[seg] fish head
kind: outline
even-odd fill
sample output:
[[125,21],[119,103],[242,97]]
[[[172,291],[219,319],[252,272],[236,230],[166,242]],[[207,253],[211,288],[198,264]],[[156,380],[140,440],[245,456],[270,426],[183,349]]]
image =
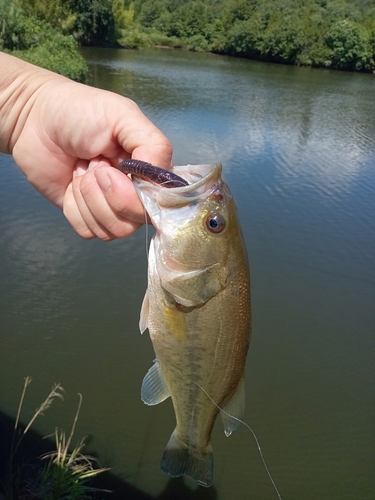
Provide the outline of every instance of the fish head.
[[[166,188],[140,179],[135,181],[136,188],[156,230],[154,242],[158,273],[164,287],[172,293],[177,301],[188,306],[201,304],[215,291],[225,286],[227,275],[227,262],[232,249],[241,237],[233,198],[227,185],[221,177],[222,167],[220,163],[212,165],[189,165],[182,167],[174,167],[173,171],[188,181],[190,185],[179,188]],[[204,297],[194,299],[191,289],[186,293],[180,293],[176,290],[181,287],[183,282],[186,290],[188,282],[206,290]]]

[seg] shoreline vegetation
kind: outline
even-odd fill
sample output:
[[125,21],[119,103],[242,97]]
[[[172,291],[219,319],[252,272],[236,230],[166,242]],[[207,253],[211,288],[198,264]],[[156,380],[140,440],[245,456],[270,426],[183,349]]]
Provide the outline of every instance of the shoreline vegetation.
[[85,81],[87,73],[87,64],[77,51],[79,46],[121,47],[135,49],[158,46],[208,52],[270,62],[352,71],[375,72],[375,0],[0,0],[0,49],[78,81]]
[[47,397],[36,410],[26,426],[21,426],[20,418],[27,388],[32,379],[28,376],[24,380],[24,385],[13,430],[13,436],[10,443],[5,470],[0,472],[0,500],[61,500],[65,499],[74,500],[90,500],[96,491],[108,492],[108,490],[99,490],[89,484],[91,480],[100,474],[109,470],[108,468],[100,468],[96,458],[82,453],[85,443],[84,437],[75,447],[71,446],[82,402],[82,395],[78,393],[79,399],[78,406],[69,436],[63,431],[56,428],[54,433],[56,450],[46,452],[39,456],[18,456],[25,437],[37,418],[50,408],[55,399],[64,399],[64,390],[60,384],[55,384]]

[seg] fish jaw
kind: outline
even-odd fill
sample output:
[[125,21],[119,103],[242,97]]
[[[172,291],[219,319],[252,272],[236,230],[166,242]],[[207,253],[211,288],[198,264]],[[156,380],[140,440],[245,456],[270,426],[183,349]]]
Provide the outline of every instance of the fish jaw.
[[[246,251],[244,246],[233,200],[228,188],[221,178],[221,166],[215,165],[211,169],[194,167],[197,181],[184,188],[165,189],[140,182],[137,188],[156,228],[156,234],[150,246],[147,299],[142,307],[141,329],[148,327],[158,364],[157,385],[150,381],[151,374],[146,375],[144,382],[146,388],[159,387],[158,398],[145,389],[143,400],[148,404],[156,404],[171,395],[177,424],[164,453],[161,465],[163,471],[174,477],[186,474],[205,487],[212,483],[212,450],[210,442],[211,431],[220,409],[231,408],[232,417],[242,418],[243,402],[233,404],[234,399],[243,398],[242,382],[251,326],[249,274]],[[224,223],[223,230],[217,233],[210,231],[207,221],[212,213],[217,214]],[[227,416],[223,420],[226,435],[230,435],[239,423]],[[182,170],[188,167],[177,167],[176,172],[183,177]]]

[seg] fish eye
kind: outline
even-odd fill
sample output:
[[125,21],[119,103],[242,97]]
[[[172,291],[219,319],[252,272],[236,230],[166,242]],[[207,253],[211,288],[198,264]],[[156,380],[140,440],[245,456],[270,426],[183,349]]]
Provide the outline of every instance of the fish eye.
[[221,215],[217,213],[212,213],[210,214],[209,214],[206,220],[206,225],[209,231],[215,233],[219,233],[223,231],[225,227],[225,220],[222,215]]

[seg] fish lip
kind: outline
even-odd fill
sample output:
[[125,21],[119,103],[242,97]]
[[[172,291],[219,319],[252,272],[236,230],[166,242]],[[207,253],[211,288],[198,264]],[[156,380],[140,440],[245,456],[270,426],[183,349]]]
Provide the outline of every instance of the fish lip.
[[[208,173],[195,182],[191,183],[186,186],[171,188],[169,188],[169,192],[180,193],[188,193],[197,189],[205,185],[209,180],[214,179],[218,179],[221,177],[222,169],[222,163],[217,163],[215,164],[204,164],[196,166],[202,169],[209,169]],[[178,171],[184,167],[174,167],[174,170]],[[184,168],[195,167],[192,165],[188,165]]]
[[[220,188],[222,167],[221,162],[216,164],[188,165],[185,167],[174,167],[175,172],[184,177],[184,171],[190,176],[194,175],[187,171],[192,169],[207,171],[206,175],[193,182],[186,186],[172,188],[168,188],[158,185],[152,184],[148,181],[140,179],[135,179],[135,185],[139,190],[149,192],[151,188],[155,194],[153,197],[154,201],[161,207],[180,207],[201,201],[205,199],[209,193]],[[198,172],[195,176],[199,176]]]
[[[199,169],[208,169],[207,174],[196,181],[186,186],[160,190],[158,200],[159,205],[165,207],[175,207],[182,206],[197,202],[202,199],[207,197],[207,191],[212,191],[217,189],[217,183],[221,178],[222,167],[221,163],[216,163],[212,164],[199,165]],[[202,192],[199,192],[200,189],[210,183],[211,180],[213,183],[212,189],[206,189]],[[174,170],[183,176],[183,172],[179,172],[183,167],[175,167]],[[193,165],[187,165],[186,168],[193,167]]]

